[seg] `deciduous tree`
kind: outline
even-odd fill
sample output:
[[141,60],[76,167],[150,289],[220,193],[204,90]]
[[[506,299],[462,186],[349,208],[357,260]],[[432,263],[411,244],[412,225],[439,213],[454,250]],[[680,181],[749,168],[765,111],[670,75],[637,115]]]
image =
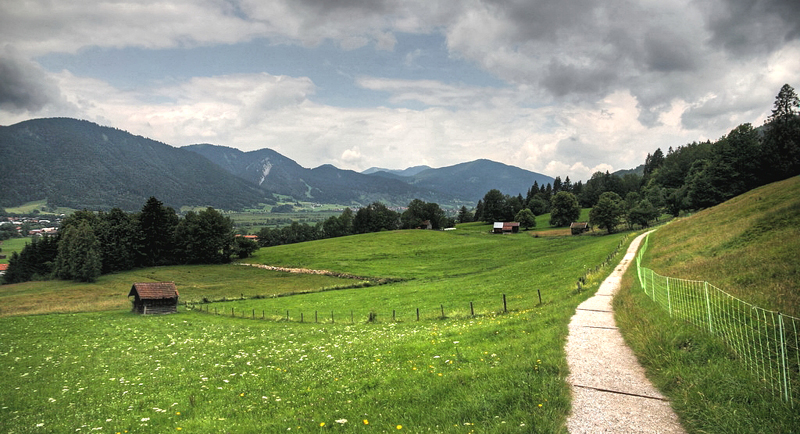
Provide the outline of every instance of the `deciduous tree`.
[[610,233],[613,233],[616,227],[621,221],[624,211],[622,198],[616,193],[612,192],[605,192],[600,197],[597,203],[590,212],[590,224],[606,230]]
[[580,216],[581,209],[577,199],[573,193],[562,191],[552,197],[551,204],[551,212],[550,225],[558,227],[569,226],[572,222],[577,221]]

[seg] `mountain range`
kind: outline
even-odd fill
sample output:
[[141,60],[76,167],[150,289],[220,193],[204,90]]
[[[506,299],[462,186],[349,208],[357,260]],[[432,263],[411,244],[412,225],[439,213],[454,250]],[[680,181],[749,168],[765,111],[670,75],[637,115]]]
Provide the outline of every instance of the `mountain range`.
[[276,195],[290,196],[297,200],[357,206],[379,201],[387,205],[403,206],[416,198],[446,206],[472,205],[492,188],[507,194],[525,194],[534,182],[544,185],[553,181],[551,177],[489,160],[478,160],[441,168],[421,166],[400,170],[372,168],[362,173],[340,169],[328,164],[309,169],[269,148],[246,152],[233,148],[209,144],[190,145],[178,148],[117,129],[98,125],[88,121],[65,118],[32,119],[0,129],[0,207],[10,207],[46,198],[49,205],[76,208],[138,210],[151,195],[171,206],[211,206],[222,209],[236,210],[276,202]]

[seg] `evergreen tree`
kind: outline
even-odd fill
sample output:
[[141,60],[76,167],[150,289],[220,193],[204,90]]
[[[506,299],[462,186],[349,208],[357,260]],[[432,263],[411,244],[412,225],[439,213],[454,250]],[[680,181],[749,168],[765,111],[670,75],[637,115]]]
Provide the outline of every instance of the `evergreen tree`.
[[767,121],[767,128],[764,138],[764,154],[765,160],[762,164],[762,169],[767,175],[766,182],[771,182],[784,179],[795,175],[800,174],[800,117],[798,117],[798,108],[800,108],[800,100],[791,85],[785,84],[781,89],[776,97],[772,113]]
[[474,221],[485,221],[483,218],[483,201],[479,199],[476,205],[474,215]]
[[141,235],[141,255],[138,262],[144,266],[166,265],[174,262],[175,238],[175,229],[180,221],[173,208],[163,206],[162,202],[151,196],[143,207],[138,216],[138,229]]
[[473,221],[473,217],[471,212],[465,207],[467,206],[462,206],[459,211],[458,216],[458,222],[461,223],[467,223]]
[[113,208],[109,213],[99,213],[99,222],[95,232],[100,244],[102,260],[102,274],[128,270],[134,268],[140,247],[140,237],[135,220],[131,214],[126,213],[118,208]]

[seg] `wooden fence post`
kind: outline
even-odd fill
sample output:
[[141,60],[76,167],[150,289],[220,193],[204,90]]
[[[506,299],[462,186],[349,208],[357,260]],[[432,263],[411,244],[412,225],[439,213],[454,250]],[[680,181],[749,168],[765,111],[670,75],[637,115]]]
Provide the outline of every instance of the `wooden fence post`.
[[418,322],[420,319],[420,317],[419,308],[416,308],[416,316]]
[[504,313],[506,313],[508,312],[507,309],[506,294],[502,294],[503,302],[503,309]]
[[471,316],[475,317],[474,316],[474,312],[473,303],[474,302],[470,301],[470,308]]

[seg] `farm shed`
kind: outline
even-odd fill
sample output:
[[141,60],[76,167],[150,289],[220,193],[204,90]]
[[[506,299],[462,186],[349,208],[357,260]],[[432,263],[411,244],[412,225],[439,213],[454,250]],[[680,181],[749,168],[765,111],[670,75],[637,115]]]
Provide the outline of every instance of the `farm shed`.
[[179,295],[176,287],[173,282],[148,282],[144,283],[134,283],[131,288],[128,297],[134,296],[132,311],[142,314],[155,314],[176,313]]
[[571,231],[572,235],[579,235],[585,232],[589,231],[590,228],[588,223],[586,222],[573,222],[570,226]]
[[520,222],[495,222],[493,226],[493,233],[497,233],[501,234],[506,233],[519,233]]

